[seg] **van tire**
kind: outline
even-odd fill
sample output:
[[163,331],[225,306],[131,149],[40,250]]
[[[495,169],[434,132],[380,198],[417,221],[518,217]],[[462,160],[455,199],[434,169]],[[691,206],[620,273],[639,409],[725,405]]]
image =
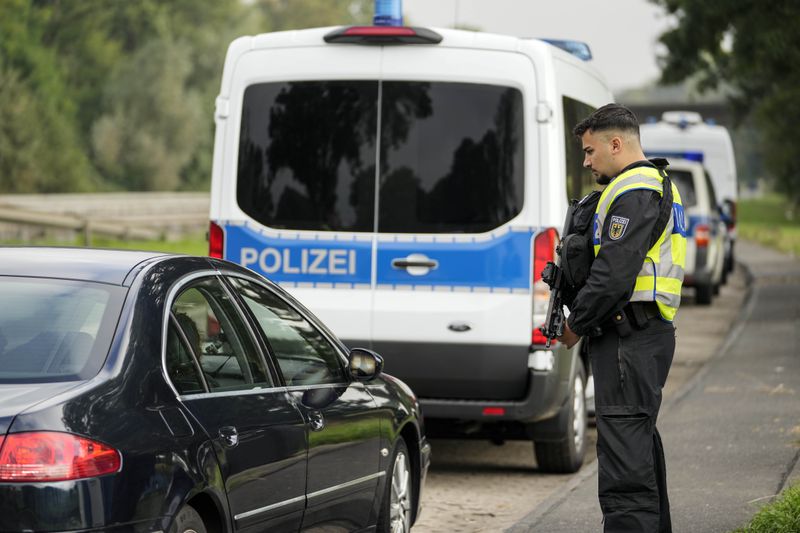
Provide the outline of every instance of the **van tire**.
[[573,377],[569,399],[563,409],[567,411],[566,437],[562,441],[547,442],[534,442],[534,451],[539,471],[547,473],[573,473],[579,470],[583,463],[587,444],[587,436],[588,418],[586,404],[586,373],[582,360],[577,358],[576,363],[577,367]]
[[710,282],[706,284],[698,284],[695,291],[696,293],[696,303],[700,305],[710,305],[712,302],[713,292],[713,288]]

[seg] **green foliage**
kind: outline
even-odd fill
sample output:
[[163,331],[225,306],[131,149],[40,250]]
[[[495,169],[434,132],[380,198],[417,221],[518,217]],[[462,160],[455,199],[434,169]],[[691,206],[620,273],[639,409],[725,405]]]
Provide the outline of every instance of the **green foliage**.
[[764,507],[757,513],[746,527],[737,530],[733,533],[794,533],[800,530],[800,485],[795,485],[783,491],[778,500]]
[[754,241],[764,245],[800,257],[800,213],[783,195],[770,195],[762,198],[739,201],[737,208],[737,232],[740,238]]
[[42,0],[3,0],[0,4],[0,186],[0,193],[100,190],[206,189],[210,180],[213,143],[213,109],[228,43],[239,35],[305,27],[368,22],[371,15],[371,0],[168,0],[102,0],[80,1]]
[[767,168],[777,180],[779,187],[795,201],[800,201],[800,159],[794,157],[794,125],[800,123],[800,49],[800,3],[795,0],[774,0],[766,4],[757,0],[651,0],[663,6],[678,18],[678,26],[662,35],[661,40],[669,52],[662,60],[662,81],[674,83],[696,75],[702,88],[718,87],[723,82],[734,89],[730,101],[741,118],[752,112],[761,131]]

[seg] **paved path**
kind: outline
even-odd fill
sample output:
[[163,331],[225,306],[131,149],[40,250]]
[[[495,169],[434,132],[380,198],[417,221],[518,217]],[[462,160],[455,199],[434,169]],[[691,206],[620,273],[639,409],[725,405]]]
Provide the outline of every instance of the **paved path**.
[[[800,261],[743,241],[737,245],[737,256],[749,273],[751,289],[740,315],[740,320],[714,358],[665,403],[658,423],[666,449],[669,488],[675,532],[725,532],[744,525],[756,511],[789,484],[799,482],[800,428]],[[596,496],[597,478],[595,464],[588,468],[508,531],[521,532],[573,533],[602,531],[601,515]]]

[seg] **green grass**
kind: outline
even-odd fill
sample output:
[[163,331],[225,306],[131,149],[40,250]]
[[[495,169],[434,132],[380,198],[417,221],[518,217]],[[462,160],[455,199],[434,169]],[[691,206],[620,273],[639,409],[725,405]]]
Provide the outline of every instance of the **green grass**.
[[[93,236],[91,246],[95,248],[118,249],[153,251],[204,256],[208,254],[208,245],[204,233],[185,237],[179,240],[122,240]],[[84,247],[83,238],[77,238],[71,242],[59,241],[48,239],[38,239],[26,242],[16,241],[8,241],[0,242],[0,245],[60,246],[67,246]]]
[[761,509],[753,518],[749,524],[743,528],[737,529],[733,533],[795,533],[800,531],[800,484],[796,484],[783,492],[777,500]]
[[737,231],[740,238],[757,242],[764,245],[800,257],[800,213],[793,209],[785,197],[775,194],[771,194],[758,199],[744,200],[738,203]]

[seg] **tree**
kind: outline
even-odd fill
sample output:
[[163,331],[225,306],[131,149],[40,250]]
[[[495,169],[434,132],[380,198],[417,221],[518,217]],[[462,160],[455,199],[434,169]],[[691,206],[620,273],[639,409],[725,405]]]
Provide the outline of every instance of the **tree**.
[[738,117],[742,118],[752,114],[761,130],[766,167],[776,179],[778,185],[796,203],[800,202],[800,159],[794,155],[796,130],[800,122],[800,43],[800,3],[795,0],[773,0],[767,3],[754,0],[652,0],[677,17],[678,26],[663,34],[660,39],[669,52],[662,58],[662,81],[672,84],[697,75],[700,88],[715,88],[724,83],[733,89],[729,99]]

